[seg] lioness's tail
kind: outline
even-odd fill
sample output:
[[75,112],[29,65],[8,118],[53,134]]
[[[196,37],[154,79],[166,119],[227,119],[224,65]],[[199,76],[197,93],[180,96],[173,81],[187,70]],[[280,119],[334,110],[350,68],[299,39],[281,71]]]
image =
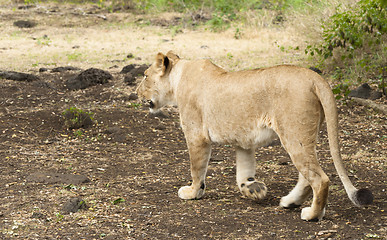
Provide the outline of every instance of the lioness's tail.
[[357,206],[365,205],[373,203],[373,195],[371,191],[367,189],[356,189],[351,182],[346,171],[341,157],[339,145],[338,134],[338,116],[335,99],[331,89],[327,82],[321,78],[321,82],[320,80],[316,82],[316,93],[322,105],[324,111],[327,124],[327,128],[330,151],[333,159],[334,165],[343,184],[348,196],[353,203]]

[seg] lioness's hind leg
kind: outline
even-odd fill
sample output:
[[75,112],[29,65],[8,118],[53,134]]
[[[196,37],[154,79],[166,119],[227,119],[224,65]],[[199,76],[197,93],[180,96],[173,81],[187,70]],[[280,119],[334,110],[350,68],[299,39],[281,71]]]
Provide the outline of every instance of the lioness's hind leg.
[[237,148],[236,151],[237,175],[237,183],[240,190],[243,195],[251,199],[256,200],[261,199],[265,197],[267,192],[267,189],[264,183],[256,181],[254,176],[256,171],[255,168],[256,163],[254,155],[255,151],[254,149],[247,149]]
[[199,138],[195,141],[187,141],[189,151],[191,166],[191,170],[192,182],[191,186],[185,186],[180,188],[178,192],[178,196],[182,199],[200,199],[204,195],[205,191],[205,180],[207,169],[208,164],[211,152],[211,148],[210,143],[206,142],[205,139],[199,139]]
[[286,196],[282,197],[280,202],[280,206],[284,208],[296,208],[301,206],[304,201],[308,198],[312,191],[312,189],[307,179],[306,180],[300,172],[299,174],[299,178],[297,183],[293,190]]
[[[304,144],[301,143],[297,140],[293,140],[295,141],[289,142],[283,141],[283,144],[288,152],[293,162],[298,170],[311,186],[313,193],[313,201],[311,207],[307,207],[302,209],[301,216],[302,219],[308,221],[317,221],[322,219],[325,213],[325,208],[327,201],[328,194],[329,180],[327,176],[321,168],[317,160],[314,143]],[[299,187],[305,187],[306,183],[301,177]],[[281,201],[281,205],[285,204],[288,196],[296,196],[290,194],[284,198],[286,199]],[[306,194],[308,190],[301,191]],[[301,196],[298,200],[303,200]]]

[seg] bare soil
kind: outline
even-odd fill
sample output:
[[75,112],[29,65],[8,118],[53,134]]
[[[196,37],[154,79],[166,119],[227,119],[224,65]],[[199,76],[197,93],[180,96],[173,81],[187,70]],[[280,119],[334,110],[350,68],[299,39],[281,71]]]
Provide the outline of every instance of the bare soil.
[[[30,70],[40,78],[30,82],[0,79],[0,239],[369,239],[374,238],[387,239],[386,204],[386,116],[350,102],[339,107],[342,153],[350,177],[357,187],[368,187],[374,194],[374,203],[368,207],[356,208],[348,199],[332,163],[325,130],[321,131],[318,147],[318,155],[321,163],[331,181],[329,200],[325,218],[318,223],[301,221],[300,209],[286,210],[278,207],[280,198],[288,193],[297,181],[297,171],[279,142],[257,150],[257,177],[266,183],[269,191],[266,199],[256,202],[242,198],[236,186],[234,152],[232,146],[214,145],[207,180],[207,191],[202,200],[185,201],[178,198],[176,190],[190,182],[189,159],[184,137],[179,125],[177,108],[165,108],[165,116],[152,116],[138,100],[128,100],[135,87],[126,85],[121,69],[110,69],[113,79],[106,84],[93,86],[82,90],[67,90],[65,81],[77,75],[81,71],[47,72],[39,73],[36,68]],[[72,106],[92,112],[97,123],[86,129],[66,129],[62,113]],[[83,200],[86,205],[74,213],[68,213],[64,207],[76,197]],[[385,98],[379,103],[386,104]]]

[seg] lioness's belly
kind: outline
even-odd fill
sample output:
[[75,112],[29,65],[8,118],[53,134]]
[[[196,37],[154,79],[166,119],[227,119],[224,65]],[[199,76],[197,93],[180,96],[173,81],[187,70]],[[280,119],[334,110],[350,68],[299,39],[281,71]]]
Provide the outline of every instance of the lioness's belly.
[[262,146],[265,146],[269,144],[278,137],[274,130],[270,128],[266,127],[258,127],[253,129],[240,127],[240,126],[234,129],[230,129],[226,127],[222,128],[222,126],[217,126],[219,127],[209,128],[208,130],[211,141],[216,143],[236,145],[246,149],[254,148]]

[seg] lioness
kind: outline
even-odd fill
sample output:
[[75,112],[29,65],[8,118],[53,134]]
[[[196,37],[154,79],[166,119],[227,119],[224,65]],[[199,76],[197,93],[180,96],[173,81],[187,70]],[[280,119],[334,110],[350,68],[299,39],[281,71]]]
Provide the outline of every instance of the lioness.
[[264,183],[256,181],[255,176],[256,171],[254,154],[257,147],[266,145],[278,136],[299,172],[299,179],[293,190],[279,202],[281,207],[288,208],[299,207],[313,191],[313,201],[311,207],[302,208],[301,219],[309,221],[318,221],[324,216],[328,193],[329,179],[319,165],[316,154],[316,144],[319,128],[326,117],[330,151],[338,174],[351,201],[357,206],[373,203],[373,194],[367,189],[357,190],[352,184],[346,172],[340,155],[338,137],[338,116],[334,97],[328,83],[316,73],[304,68],[287,65],[261,69],[235,72],[228,72],[207,60],[188,61],[181,59],[171,51],[166,54],[158,53],[154,62],[145,72],[145,77],[136,90],[139,97],[150,100],[150,111],[154,112],[166,105],[177,105],[179,110],[181,125],[184,132],[189,152],[191,165],[192,185],[180,188],[178,194],[181,199],[200,199],[205,191],[205,178],[211,151],[211,142],[231,144],[236,147],[237,184],[242,194],[250,199],[260,199],[266,196],[267,189]]

